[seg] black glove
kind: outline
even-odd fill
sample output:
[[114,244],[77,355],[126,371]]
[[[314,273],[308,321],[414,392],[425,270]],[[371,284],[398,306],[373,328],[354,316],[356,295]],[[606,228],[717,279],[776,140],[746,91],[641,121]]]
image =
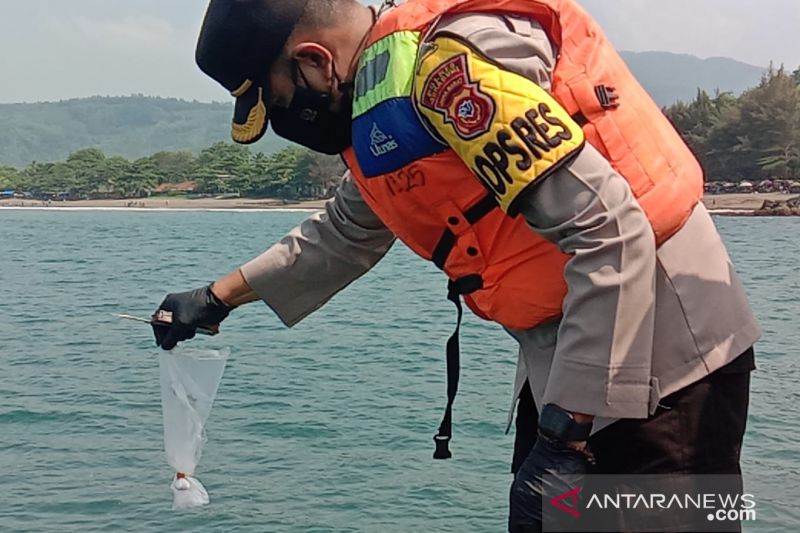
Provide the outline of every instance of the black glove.
[[[543,498],[549,502],[552,498],[566,493],[582,485],[583,476],[588,472],[592,460],[589,452],[570,448],[566,444],[539,434],[535,445],[515,476],[510,495],[509,528],[510,533],[541,533],[543,520],[542,505]],[[571,497],[562,502],[567,506],[572,506]]]
[[[152,325],[157,345],[166,350],[171,350],[179,342],[193,338],[197,328],[201,326],[213,331],[217,329],[219,323],[226,318],[233,308],[221,301],[211,290],[211,285],[191,291],[167,295],[153,316],[154,321]],[[165,319],[171,312],[171,322]]]

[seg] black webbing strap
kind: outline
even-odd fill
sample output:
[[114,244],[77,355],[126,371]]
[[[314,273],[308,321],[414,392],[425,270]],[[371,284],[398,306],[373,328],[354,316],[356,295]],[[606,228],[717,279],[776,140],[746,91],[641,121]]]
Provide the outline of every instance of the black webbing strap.
[[474,224],[487,215],[495,208],[499,207],[494,195],[488,194],[474,205],[465,211],[464,216],[469,224]]
[[586,116],[580,111],[579,111],[574,114],[570,117],[581,127],[583,127],[589,123],[589,122]]
[[447,459],[453,456],[448,448],[452,433],[452,407],[457,393],[460,371],[460,354],[459,335],[463,312],[460,296],[474,292],[482,288],[483,284],[482,278],[477,274],[464,277],[454,281],[448,280],[448,288],[447,299],[454,303],[457,309],[457,325],[447,342],[446,347],[447,382],[447,403],[444,416],[440,424],[438,432],[434,437],[436,447],[433,457],[437,459]]
[[[445,228],[442,235],[437,243],[432,254],[432,261],[439,269],[443,270],[449,255],[455,246],[457,239],[456,234],[449,228]],[[497,202],[492,194],[488,194],[467,210],[463,214],[465,220],[471,225],[473,225],[490,213],[493,209],[498,207]],[[454,217],[453,221],[459,221],[458,217]]]
[[432,262],[441,270],[443,270],[448,257],[455,245],[456,241],[456,236],[449,228],[445,229],[432,254]]
[[[457,311],[457,323],[454,331],[449,338],[446,345],[447,383],[447,406],[437,434],[434,439],[436,446],[433,458],[438,459],[446,459],[452,456],[448,446],[452,435],[452,407],[457,393],[460,370],[460,354],[459,335],[463,312],[460,296],[472,293],[483,287],[483,281],[480,275],[475,274],[448,281],[448,288],[447,299],[455,304]],[[449,228],[445,228],[432,254],[432,261],[439,269],[443,270],[449,256],[457,242],[457,235]],[[474,205],[465,211],[462,215],[469,225],[473,225],[499,206],[493,195],[487,194]],[[453,216],[451,224],[457,224],[460,219]]]

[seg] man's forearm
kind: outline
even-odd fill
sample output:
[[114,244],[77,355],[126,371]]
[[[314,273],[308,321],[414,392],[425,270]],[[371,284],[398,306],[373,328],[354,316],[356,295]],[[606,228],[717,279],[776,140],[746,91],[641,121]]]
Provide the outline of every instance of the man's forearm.
[[365,202],[349,173],[344,177],[333,199],[326,202],[324,211],[314,213],[262,254],[246,263],[224,283],[221,291],[225,289],[226,282],[238,289],[232,297],[237,301],[245,302],[260,299],[274,311],[284,324],[291,327],[320,307],[341,290],[366,272],[384,256],[394,241],[394,236]]
[[212,292],[227,305],[231,307],[237,307],[244,304],[258,300],[259,298],[249,285],[242,274],[240,268],[214,282],[212,288]]

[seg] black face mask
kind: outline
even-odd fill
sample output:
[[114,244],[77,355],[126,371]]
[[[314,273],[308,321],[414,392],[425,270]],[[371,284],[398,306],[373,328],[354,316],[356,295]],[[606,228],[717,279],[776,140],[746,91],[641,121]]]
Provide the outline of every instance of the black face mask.
[[[293,81],[295,85],[294,95],[288,108],[270,107],[270,121],[276,134],[318,152],[331,155],[338,155],[352,144],[352,83],[339,82],[338,85],[342,93],[341,109],[336,112],[330,111],[331,94],[318,91],[308,88],[308,83],[296,62],[293,66]],[[306,87],[297,86],[298,73],[304,80]]]

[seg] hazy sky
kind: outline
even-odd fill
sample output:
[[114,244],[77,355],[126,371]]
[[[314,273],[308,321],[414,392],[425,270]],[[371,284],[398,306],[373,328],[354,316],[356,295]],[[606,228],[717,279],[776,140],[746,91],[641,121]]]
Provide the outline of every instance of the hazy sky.
[[[202,75],[194,65],[193,54],[196,37],[206,4],[204,0],[0,0],[0,103],[63,99],[95,95],[125,95],[135,93],[202,100],[228,100],[227,93]],[[772,60],[777,64],[784,63],[793,71],[800,63],[800,0],[583,0],[582,4],[597,18],[619,49],[636,51],[659,50],[692,54],[702,57],[725,56],[764,67]]]

